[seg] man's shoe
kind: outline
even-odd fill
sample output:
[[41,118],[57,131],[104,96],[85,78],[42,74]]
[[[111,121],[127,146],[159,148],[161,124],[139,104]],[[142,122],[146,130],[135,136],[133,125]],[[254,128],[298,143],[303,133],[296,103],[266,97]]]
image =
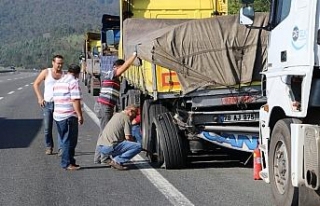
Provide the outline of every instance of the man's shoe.
[[110,166],[114,168],[114,169],[121,170],[128,170],[128,167],[123,166],[119,164],[112,160],[111,162],[110,160]]
[[76,164],[70,164],[69,166],[64,169],[72,171],[74,170],[78,170],[82,168],[78,165]]
[[100,164],[103,165],[107,166],[111,166],[111,159],[107,159],[107,160],[101,162]]
[[53,153],[53,149],[52,148],[48,148],[45,150],[45,154],[48,155],[52,155]]
[[58,156],[61,157],[62,155],[62,149],[58,149]]

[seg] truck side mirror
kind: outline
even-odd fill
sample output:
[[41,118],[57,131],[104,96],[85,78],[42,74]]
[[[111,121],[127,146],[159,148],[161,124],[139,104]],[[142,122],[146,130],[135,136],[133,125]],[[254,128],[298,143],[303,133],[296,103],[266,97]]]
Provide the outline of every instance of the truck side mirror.
[[317,33],[317,44],[320,45],[320,30],[318,30]]
[[245,6],[247,7],[242,7],[240,10],[240,19],[239,17],[240,21],[240,24],[243,25],[252,25],[254,20],[254,15],[255,15],[253,7],[249,6]]
[[114,31],[112,30],[108,30],[106,33],[106,42],[108,47],[114,47],[115,42],[115,38]]

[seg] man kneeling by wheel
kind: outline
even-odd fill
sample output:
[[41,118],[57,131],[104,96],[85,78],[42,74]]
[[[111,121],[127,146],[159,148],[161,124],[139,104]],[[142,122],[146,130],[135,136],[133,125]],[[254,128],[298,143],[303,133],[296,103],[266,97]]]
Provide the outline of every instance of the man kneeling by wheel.
[[110,157],[108,164],[112,167],[119,170],[126,170],[129,168],[122,165],[127,162],[136,155],[141,152],[141,144],[136,142],[132,136],[131,131],[131,124],[132,120],[136,117],[138,110],[137,106],[130,105],[125,108],[125,110],[118,113],[114,114],[103,130],[98,140],[98,148],[100,153],[106,156]]

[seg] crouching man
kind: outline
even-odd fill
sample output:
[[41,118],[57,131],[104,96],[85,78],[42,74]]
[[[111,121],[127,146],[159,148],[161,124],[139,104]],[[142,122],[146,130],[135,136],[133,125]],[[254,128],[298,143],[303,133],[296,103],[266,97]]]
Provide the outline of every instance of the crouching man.
[[127,170],[128,168],[122,165],[127,162],[136,155],[141,152],[141,144],[136,142],[132,136],[131,131],[131,124],[132,120],[136,117],[138,111],[137,107],[131,105],[126,107],[124,111],[114,114],[103,130],[99,138],[97,143],[99,152],[105,156],[110,156],[111,160],[109,160],[109,165],[114,168],[120,170]]

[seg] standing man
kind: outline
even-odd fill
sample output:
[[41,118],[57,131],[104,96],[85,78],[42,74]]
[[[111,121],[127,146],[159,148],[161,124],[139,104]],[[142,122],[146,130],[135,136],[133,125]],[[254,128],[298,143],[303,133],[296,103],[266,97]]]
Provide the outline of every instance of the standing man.
[[81,105],[81,92],[79,84],[79,75],[81,68],[77,65],[71,64],[68,69],[68,73],[58,81],[56,83],[53,87],[54,110],[53,117],[56,122],[57,127],[62,145],[61,167],[67,170],[76,170],[80,169],[80,166],[76,164],[76,160],[74,158],[75,152],[75,148],[77,144],[78,138],[78,125],[83,125],[83,119]]
[[[134,52],[132,56],[126,61],[119,59],[114,62],[113,69],[106,72],[102,75],[102,83],[100,92],[99,96],[95,105],[95,110],[98,118],[100,122],[100,136],[105,127],[112,116],[114,112],[114,108],[116,105],[119,98],[120,88],[120,83],[119,76],[125,72],[130,66],[134,61],[138,53]],[[94,157],[94,163],[96,164],[100,163],[104,165],[106,158],[101,155],[98,150],[98,147],[96,146]]]
[[[53,153],[54,144],[52,135],[53,121],[53,112],[54,108],[53,97],[53,86],[56,81],[60,79],[63,75],[62,67],[63,67],[64,60],[63,56],[59,55],[55,55],[52,60],[52,68],[49,68],[42,70],[33,83],[33,87],[38,100],[38,102],[43,111],[44,121],[44,125],[45,145],[46,147],[45,154],[52,155]],[[40,86],[43,81],[44,83],[44,94],[42,95],[40,90]],[[59,147],[58,154],[61,154],[61,149],[59,139],[59,135],[58,137]]]
[[112,155],[112,159],[109,164],[112,167],[119,170],[127,170],[128,168],[122,165],[128,161],[136,155],[141,152],[141,144],[136,142],[133,138],[131,132],[131,124],[132,120],[136,117],[137,113],[137,107],[132,105],[128,105],[124,111],[114,114],[110,120],[107,124],[99,138],[97,143],[99,152],[107,157]]

